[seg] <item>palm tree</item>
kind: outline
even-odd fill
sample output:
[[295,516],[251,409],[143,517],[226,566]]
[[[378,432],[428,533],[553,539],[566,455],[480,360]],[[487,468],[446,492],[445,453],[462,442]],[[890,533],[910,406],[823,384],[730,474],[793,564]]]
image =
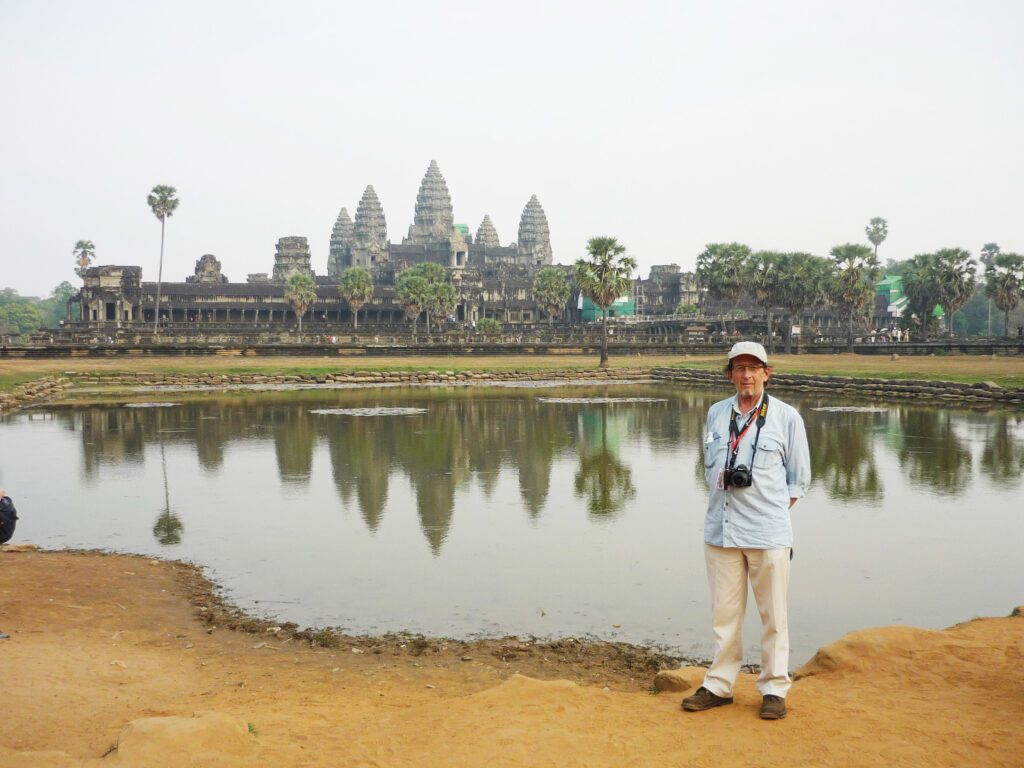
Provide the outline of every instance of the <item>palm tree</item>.
[[162,277],[162,268],[164,252],[164,240],[166,219],[171,216],[178,206],[180,201],[176,198],[176,188],[165,185],[156,185],[148,197],[147,202],[153,213],[161,221],[161,243],[157,285],[154,328],[154,332],[158,333],[159,323]]
[[613,237],[597,237],[589,239],[587,247],[589,259],[578,259],[574,266],[575,281],[583,294],[602,309],[602,338],[600,367],[607,367],[608,362],[607,341],[607,310],[615,300],[628,292],[632,284],[632,274],[637,267],[636,260],[629,256],[624,256],[626,248]]
[[854,353],[854,320],[866,313],[875,294],[875,283],[879,272],[877,260],[870,248],[857,244],[846,244],[833,247],[830,252],[834,262],[833,301],[848,319],[848,352]]
[[1013,253],[996,253],[986,270],[986,294],[1004,314],[1004,336],[1009,338],[1010,334],[1009,313],[1018,306],[1024,287],[1024,256]]
[[361,267],[349,267],[343,271],[339,279],[339,295],[353,308],[353,330],[357,329],[358,312],[362,306],[372,298],[374,287],[372,274],[367,270]]
[[571,293],[571,288],[565,273],[562,269],[555,267],[544,267],[536,276],[533,285],[533,295],[535,300],[541,307],[549,319],[549,328],[553,323],[553,317],[564,309]]
[[779,294],[777,304],[786,310],[785,352],[789,354],[792,350],[792,330],[794,323],[799,323],[804,311],[823,304],[827,293],[827,284],[832,264],[824,258],[806,253],[781,253],[777,266],[777,286]]
[[754,254],[751,259],[749,281],[752,294],[757,304],[764,309],[766,315],[767,335],[767,350],[770,355],[773,351],[773,307],[781,305],[781,263],[783,259],[783,254],[767,251],[762,251]]
[[876,261],[878,257],[878,246],[886,239],[888,232],[886,219],[879,217],[870,218],[869,225],[864,229],[869,240],[874,246],[874,253]]
[[918,254],[906,262],[903,268],[902,281],[904,293],[907,297],[910,314],[918,318],[922,339],[927,342],[929,326],[934,316],[935,307],[940,303],[941,289],[939,282],[939,271],[935,254]]
[[969,252],[961,248],[940,249],[935,255],[938,269],[940,291],[940,303],[948,314],[948,330],[952,334],[953,324],[953,317],[972,297],[976,284],[976,265]]
[[301,341],[303,316],[315,302],[317,298],[316,287],[313,278],[308,274],[296,271],[287,278],[285,288],[285,298],[294,310],[299,322],[299,335]]
[[76,242],[73,250],[73,254],[76,258],[77,266],[75,270],[76,274],[80,277],[84,277],[86,271],[91,264],[95,256],[95,246],[91,240],[80,240]]
[[[452,315],[459,300],[459,296],[455,286],[447,282],[430,283],[427,300],[428,318],[432,314],[438,318],[447,318]],[[438,325],[443,321],[439,320]]]
[[[736,242],[724,244],[718,243],[708,244],[697,260],[697,273],[700,284],[706,288],[710,297],[726,301],[730,306],[729,313],[732,314],[741,297],[747,289],[748,267],[752,252],[748,246]],[[734,317],[733,324],[733,333],[737,329]]]

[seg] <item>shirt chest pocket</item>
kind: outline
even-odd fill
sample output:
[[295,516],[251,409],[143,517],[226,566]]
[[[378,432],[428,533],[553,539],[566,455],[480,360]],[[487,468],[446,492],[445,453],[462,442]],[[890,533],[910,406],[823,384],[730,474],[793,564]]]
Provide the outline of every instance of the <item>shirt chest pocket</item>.
[[756,454],[753,463],[755,468],[760,469],[773,469],[785,465],[783,444],[775,438],[764,436],[758,442]]
[[705,467],[710,467],[714,465],[720,453],[724,452],[725,442],[719,434],[713,433],[710,437],[710,439],[705,441],[703,446],[704,450],[704,461]]

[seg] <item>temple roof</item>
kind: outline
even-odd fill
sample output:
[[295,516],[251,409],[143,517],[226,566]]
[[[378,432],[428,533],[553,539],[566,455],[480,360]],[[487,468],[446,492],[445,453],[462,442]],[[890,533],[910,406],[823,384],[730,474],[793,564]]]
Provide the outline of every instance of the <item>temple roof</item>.
[[454,222],[451,197],[446,182],[441,173],[436,161],[432,160],[421,183],[415,204],[414,222],[409,231],[407,241],[415,243],[433,239],[440,239],[450,237]]
[[539,261],[550,264],[552,258],[549,229],[546,216],[537,196],[533,195],[524,208],[521,219],[518,232],[518,245],[520,252],[526,254]]
[[353,229],[353,235],[358,244],[364,247],[372,243],[382,245],[387,243],[387,232],[385,216],[380,202],[372,185],[368,185],[365,190],[357,208]]
[[489,215],[485,215],[478,229],[474,240],[474,244],[485,247],[500,247],[500,244],[497,232]]

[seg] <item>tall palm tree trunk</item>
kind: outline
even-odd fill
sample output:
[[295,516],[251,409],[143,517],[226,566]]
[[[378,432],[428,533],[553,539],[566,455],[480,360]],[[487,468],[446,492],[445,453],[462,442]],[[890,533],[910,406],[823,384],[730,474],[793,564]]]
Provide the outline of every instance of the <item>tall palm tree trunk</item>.
[[848,352],[853,355],[854,352],[854,317],[852,312],[849,319],[848,332]]
[[156,296],[156,303],[154,325],[154,334],[159,334],[160,303],[161,297],[162,273],[162,266],[164,254],[164,245],[165,217],[161,217],[161,245],[158,272],[158,276]]
[[1004,310],[1004,334],[1005,338],[1010,339],[1010,331],[1009,318],[1010,310]]
[[599,367],[606,368],[608,364],[608,353],[607,312],[606,308],[602,307],[602,336],[601,353]]
[[774,351],[773,348],[773,318],[772,311],[766,311],[767,319],[767,352],[772,355]]

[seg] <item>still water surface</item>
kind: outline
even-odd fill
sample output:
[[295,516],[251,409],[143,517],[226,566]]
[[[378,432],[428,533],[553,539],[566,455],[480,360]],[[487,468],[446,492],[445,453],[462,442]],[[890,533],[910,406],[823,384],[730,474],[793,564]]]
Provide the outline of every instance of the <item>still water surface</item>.
[[[699,449],[706,409],[729,391],[684,389],[663,384],[603,387],[424,389],[360,389],[201,396],[159,392],[160,403],[31,410],[0,420],[0,485],[8,488],[22,512],[17,537],[48,547],[102,548],[191,560],[205,567],[239,606],[277,619],[362,633],[407,630],[436,635],[582,635],[664,646],[691,656],[712,654],[701,527],[706,500]],[[978,615],[1005,615],[1024,595],[1024,574],[1019,555],[1023,532],[1024,419],[1021,415],[923,408],[872,402],[867,413],[821,409],[865,405],[865,401],[782,395],[802,411],[808,427],[814,477],[809,494],[793,510],[796,541],[791,596],[793,666],[809,658],[816,648],[854,629],[892,623],[939,628]],[[758,661],[758,620],[751,599],[745,635],[748,661]]]

